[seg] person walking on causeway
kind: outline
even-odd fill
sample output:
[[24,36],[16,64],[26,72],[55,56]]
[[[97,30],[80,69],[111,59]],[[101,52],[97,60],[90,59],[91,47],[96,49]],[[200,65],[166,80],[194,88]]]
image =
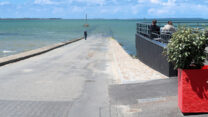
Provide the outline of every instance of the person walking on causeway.
[[87,31],[84,31],[84,37],[86,41],[87,39]]

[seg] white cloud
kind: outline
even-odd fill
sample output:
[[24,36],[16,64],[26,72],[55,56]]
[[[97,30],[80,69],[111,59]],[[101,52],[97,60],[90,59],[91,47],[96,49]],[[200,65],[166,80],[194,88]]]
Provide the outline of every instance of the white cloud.
[[167,6],[174,6],[176,2],[176,0],[168,0],[167,2],[163,2],[162,5]]
[[163,3],[156,7],[149,7],[149,10],[147,12],[148,16],[151,17],[165,17],[163,18],[172,17],[188,17],[192,18],[195,17],[200,18],[198,17],[207,18],[208,7],[205,3],[204,5],[202,4],[185,3],[176,3],[176,0],[168,0],[167,2],[163,2]]
[[142,3],[146,3],[148,5],[154,5],[154,4],[166,6],[168,5],[169,6],[175,5],[176,1],[177,0],[169,0],[163,1],[165,0],[161,1],[163,0],[137,0],[139,4]]
[[103,7],[105,8],[101,7],[98,9],[100,9],[99,12],[102,13],[111,14],[115,14],[121,11],[122,9],[121,10],[120,6],[113,7],[111,6],[109,7]]
[[11,3],[7,1],[2,1],[4,2],[0,2],[0,6],[7,5]]
[[71,11],[74,12],[84,12],[85,10],[85,8],[84,7],[72,6]]
[[[14,13],[16,11],[15,10],[19,11],[19,15],[23,16],[25,15],[21,15],[22,12],[26,14],[25,16],[29,16],[46,17],[45,14],[53,14],[50,16],[65,17],[80,17],[82,18],[84,13],[88,13],[90,17],[102,17],[107,18],[105,17],[114,18],[141,18],[145,17],[149,18],[182,17],[198,17],[207,18],[208,6],[208,0],[204,0],[203,2],[198,2],[191,0],[32,0],[33,4],[32,5],[27,2],[25,3],[27,4],[18,4],[11,2],[0,2],[0,6],[3,5],[10,4],[14,5],[8,10],[12,11],[14,9]],[[34,4],[45,5],[44,7],[40,7]],[[33,8],[32,10],[28,11],[26,10]],[[3,13],[4,17],[8,15]],[[1,1],[10,1],[8,0],[0,0]],[[16,9],[15,9],[12,7],[16,6]],[[0,10],[4,12],[4,9]],[[12,15],[9,16],[13,17]],[[35,13],[37,14],[32,14]]]
[[34,2],[35,4],[48,5],[58,4],[60,3],[49,0],[35,0]]
[[[148,14],[152,16],[163,16],[170,17],[171,15],[174,16],[177,10],[181,9],[176,5],[176,0],[169,0],[165,2],[166,1],[162,1],[156,0],[154,2],[154,4],[158,4],[160,6],[158,7],[153,7],[148,10]],[[152,0],[151,0],[152,2],[154,1]],[[178,7],[179,9],[177,9]]]
[[[95,4],[104,5],[106,2],[106,0],[69,0],[70,3],[74,2],[78,2],[90,4]],[[116,0],[113,0],[113,2],[116,2]]]
[[164,14],[162,15],[170,13],[168,9],[162,8],[157,9],[155,8],[151,8],[148,10],[148,14],[157,15],[161,15]]
[[169,0],[165,1],[157,0],[150,0],[150,2],[154,4],[158,4],[166,6],[170,6],[175,5],[176,1],[177,0]]
[[159,0],[150,0],[151,3],[158,4],[162,2]]

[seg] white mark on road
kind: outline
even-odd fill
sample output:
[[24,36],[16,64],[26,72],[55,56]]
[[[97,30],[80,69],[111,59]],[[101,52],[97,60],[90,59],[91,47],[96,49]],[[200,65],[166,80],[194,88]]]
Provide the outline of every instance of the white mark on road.
[[138,99],[138,103],[148,103],[155,102],[166,101],[166,98],[164,97],[161,97],[157,98],[150,98],[142,99]]

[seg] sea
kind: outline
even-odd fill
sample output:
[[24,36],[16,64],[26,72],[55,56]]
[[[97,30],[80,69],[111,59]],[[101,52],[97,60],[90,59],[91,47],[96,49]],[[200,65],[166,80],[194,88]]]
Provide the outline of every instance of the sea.
[[[0,57],[4,57],[35,49],[39,48],[53,44],[83,37],[83,31],[87,30],[89,35],[95,35],[100,34],[107,37],[112,37],[118,41],[129,54],[135,56],[136,54],[135,41],[136,27],[136,23],[140,22],[151,23],[152,19],[130,19],[126,20],[122,19],[91,19],[87,21],[90,27],[86,27],[82,26],[87,22],[83,19],[41,19],[37,20],[25,19],[9,19],[7,20],[0,20]],[[208,20],[202,19],[159,19],[158,22],[159,26],[166,25],[167,21],[171,20],[175,22],[175,26],[182,25],[191,25],[189,26],[203,25],[205,28],[208,24]]]

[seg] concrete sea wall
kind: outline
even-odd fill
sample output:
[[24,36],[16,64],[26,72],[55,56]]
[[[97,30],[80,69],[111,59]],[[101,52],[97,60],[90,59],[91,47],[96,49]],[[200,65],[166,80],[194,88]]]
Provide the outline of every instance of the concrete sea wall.
[[61,47],[67,45],[71,43],[76,42],[84,38],[79,38],[81,39],[76,39],[65,42],[63,42],[56,44],[52,45],[37,49],[25,52],[19,54],[13,55],[6,57],[0,58],[0,66],[2,66],[12,63],[26,59],[28,59],[28,58],[36,56],[50,51]]

